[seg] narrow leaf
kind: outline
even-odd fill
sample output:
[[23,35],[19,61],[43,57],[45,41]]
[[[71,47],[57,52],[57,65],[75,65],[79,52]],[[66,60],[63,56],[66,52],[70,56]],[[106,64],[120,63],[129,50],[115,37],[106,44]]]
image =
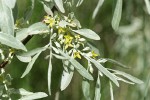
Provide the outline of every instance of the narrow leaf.
[[118,29],[121,18],[122,12],[122,4],[123,4],[122,0],[117,0],[117,2],[114,12],[111,24],[112,24],[112,27],[116,32]]
[[92,16],[92,19],[96,19],[95,18],[100,8],[103,4],[104,0],[99,0],[95,9]]
[[63,6],[63,1],[61,0],[54,0],[55,4],[59,11],[62,11],[60,12],[65,13],[65,10]]
[[101,96],[101,91],[100,93],[101,87],[100,80],[99,73],[98,75],[95,88],[95,95],[94,100],[100,100]]
[[16,33],[16,38],[21,41],[25,39],[28,35],[27,32],[28,34],[28,28],[24,28],[22,29]]
[[32,69],[33,65],[38,57],[41,53],[40,51],[39,53],[38,53],[32,58],[31,62],[29,62],[24,73],[22,74],[21,78],[25,77],[25,75],[27,75],[30,71]]
[[81,75],[85,78],[89,80],[93,80],[93,78],[91,74],[89,73],[88,72],[81,64],[74,59],[72,58],[71,57],[69,61],[71,62],[71,63]]
[[131,75],[121,71],[110,69],[108,69],[114,71],[115,73],[116,74],[121,75],[135,83],[142,84],[144,82],[140,80],[135,77],[134,77]]
[[4,0],[5,4],[10,8],[12,9],[12,7],[13,9],[16,3],[16,0]]
[[43,5],[45,12],[49,15],[53,16],[53,13],[50,7],[43,3]]
[[34,93],[32,92],[30,92],[22,88],[20,88],[18,92],[19,92],[19,94],[23,96],[24,95],[30,95]]
[[111,100],[114,100],[113,89],[112,84],[113,83],[109,82],[110,86],[110,90]]
[[84,0],[78,0],[77,5],[76,3],[76,7],[78,7],[82,4]]
[[42,52],[46,50],[48,48],[46,47],[40,47],[38,48],[37,48],[27,52],[19,53],[18,55],[26,57],[29,57],[34,55],[40,52]]
[[32,25],[28,28],[28,34],[31,35],[38,34],[42,33],[49,32],[49,30],[47,26],[45,26],[47,25],[41,22],[37,22],[39,23],[36,23]]
[[81,29],[77,30],[73,30],[73,32],[75,32],[90,39],[96,40],[100,40],[100,37],[93,31],[89,29]]
[[26,51],[27,51],[26,47],[21,43],[23,42],[21,42],[17,39],[11,35],[9,34],[7,34],[0,32],[0,43],[11,47],[13,48],[20,49]]
[[31,100],[43,98],[48,96],[46,93],[42,92],[36,92],[38,93],[34,93],[29,95],[24,96],[18,100]]
[[31,56],[27,57],[16,55],[18,59],[22,62],[26,62],[24,63],[29,62],[31,61],[31,57],[29,57]]
[[[0,0],[0,28],[2,32],[9,34],[14,35],[14,21],[12,12],[11,8],[10,8],[5,4],[5,0]],[[10,1],[12,0],[8,0]]]
[[[64,65],[63,63],[64,67],[63,74],[62,73],[61,82],[61,90],[67,89],[66,88],[70,83],[72,79],[74,71],[74,67],[67,61],[64,61]],[[66,69],[68,70],[65,70]]]
[[48,90],[50,96],[51,94],[51,80],[52,68],[52,60],[51,62],[52,58],[52,51],[50,50],[49,65],[48,68],[48,78],[47,76],[48,80]]
[[84,96],[86,100],[91,100],[90,95],[90,84],[87,80],[83,80],[82,83],[82,89]]
[[95,60],[94,59],[90,59],[90,60],[99,70],[101,72],[104,74],[111,80],[119,87],[119,84],[117,80],[112,73],[111,73],[98,62]]
[[148,14],[150,15],[150,1],[148,0],[144,0],[145,2]]

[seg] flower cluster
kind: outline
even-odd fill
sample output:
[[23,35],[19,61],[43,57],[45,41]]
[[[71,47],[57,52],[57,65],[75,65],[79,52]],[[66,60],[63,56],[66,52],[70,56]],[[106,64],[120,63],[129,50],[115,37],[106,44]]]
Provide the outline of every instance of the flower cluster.
[[59,16],[58,14],[56,15],[52,17],[53,16],[48,16],[48,15],[44,17],[44,24],[45,22],[50,29],[50,30],[54,30],[53,31],[52,35],[53,34],[55,33],[56,35],[54,39],[53,37],[53,40],[57,48],[61,48],[67,52],[69,53],[69,55],[75,58],[77,58],[81,59],[82,55],[82,53],[86,53],[89,57],[96,59],[95,58],[99,55],[97,54],[93,51],[91,51],[91,49],[87,44],[86,39],[84,38],[80,35],[72,31],[72,30],[76,29],[80,29],[81,27],[80,23],[79,22],[74,16],[75,15],[71,14],[67,16]]

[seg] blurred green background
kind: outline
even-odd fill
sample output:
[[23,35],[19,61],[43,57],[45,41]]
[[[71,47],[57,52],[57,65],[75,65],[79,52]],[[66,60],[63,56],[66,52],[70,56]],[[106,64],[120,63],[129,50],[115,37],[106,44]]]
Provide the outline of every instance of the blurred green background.
[[[92,15],[95,8],[99,0],[84,0],[83,4],[79,7],[72,6],[74,12],[77,19],[80,21],[83,28],[90,28],[96,32],[101,37],[101,41],[91,41],[99,50],[102,58],[110,58],[118,61],[132,68],[129,69],[125,69],[118,67],[113,64],[107,63],[103,66],[121,70],[131,74],[131,75],[135,76],[144,81],[144,84],[138,85],[130,85],[120,82],[120,86],[119,88],[113,85],[114,90],[114,94],[115,100],[150,100],[150,95],[146,95],[146,99],[143,99],[147,88],[148,90],[147,94],[150,94],[150,83],[148,83],[150,74],[150,48],[149,44],[150,40],[150,25],[149,20],[150,22],[150,16],[147,14],[144,1],[142,0],[124,0],[123,5],[123,9],[121,21],[119,31],[117,32],[114,31],[111,26],[111,22],[116,2],[116,0],[105,0],[104,4],[100,9],[95,19],[92,21]],[[20,63],[16,57],[12,62],[7,68],[7,72],[11,73],[13,79],[12,83],[12,87],[19,88],[24,88],[27,90],[36,92],[40,91],[48,93],[47,84],[47,78],[48,60],[44,59],[49,52],[43,52],[37,60],[33,67],[31,71],[26,77],[22,79],[20,78],[25,69],[27,64],[23,63]],[[62,64],[58,59],[53,59],[52,84],[52,95],[48,97],[40,100],[57,100],[56,98],[59,94],[59,100],[84,100],[83,94],[81,89],[81,83],[82,77],[77,73],[75,73],[73,79],[71,83],[67,89],[63,91],[60,91],[60,83],[62,71]],[[36,0],[35,1],[35,7],[31,19],[29,20],[30,24],[41,21],[46,14],[43,9],[43,6]],[[48,43],[48,38],[44,38],[40,35],[38,36],[34,36],[26,45],[29,50],[33,49],[37,47],[40,47]],[[18,19],[21,19],[26,13],[29,9],[31,5],[31,0],[17,0],[18,8]],[[101,100],[110,100],[109,85],[108,79],[104,76],[101,80],[102,87],[101,91],[102,95]],[[91,82],[91,96],[93,96],[94,88],[95,82]],[[96,80],[96,73],[94,77]]]

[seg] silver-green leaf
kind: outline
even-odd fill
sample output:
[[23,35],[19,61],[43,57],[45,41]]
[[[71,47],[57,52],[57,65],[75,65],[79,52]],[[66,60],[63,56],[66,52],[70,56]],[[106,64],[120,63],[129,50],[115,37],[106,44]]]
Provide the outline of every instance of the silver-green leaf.
[[99,70],[101,72],[104,74],[111,80],[119,87],[119,84],[117,80],[112,73],[111,73],[105,68],[97,61],[93,59],[90,59],[90,60]]
[[83,80],[82,83],[82,89],[84,96],[86,100],[91,100],[90,95],[90,84],[87,80]]
[[32,69],[33,65],[38,57],[41,53],[42,52],[40,52],[36,54],[28,64],[25,71],[24,72],[21,77],[22,78],[26,76],[30,71]]
[[95,9],[92,16],[92,19],[96,19],[95,18],[100,8],[103,4],[104,0],[99,0]]
[[93,80],[93,78],[91,74],[89,73],[88,72],[81,64],[74,59],[72,58],[69,59],[69,60],[71,63],[81,75],[85,78],[89,80]]
[[43,98],[48,96],[46,93],[42,92],[35,92],[37,93],[32,93],[32,94],[21,97],[19,100],[33,100]]
[[12,9],[12,7],[13,9],[16,3],[16,0],[4,0],[5,4],[10,8]]
[[115,73],[115,74],[123,76],[128,79],[135,83],[140,84],[142,84],[144,82],[139,79],[135,77],[134,77],[131,75],[121,71],[110,69],[108,69],[114,71]]
[[148,14],[150,15],[150,1],[148,0],[144,0],[145,2]]
[[2,32],[9,34],[14,35],[14,21],[12,12],[11,8],[10,8],[6,5],[4,1],[6,0],[0,0],[0,28]]
[[89,29],[81,29],[77,30],[72,30],[72,31],[77,33],[87,38],[95,40],[100,40],[100,37],[93,31]]
[[64,64],[63,63],[64,67],[63,74],[62,73],[61,82],[61,88],[60,86],[61,90],[67,89],[66,88],[70,83],[72,79],[74,72],[74,67],[68,62],[70,61],[68,61],[67,60],[63,62]]
[[65,13],[65,10],[63,6],[63,1],[61,0],[54,0],[54,2],[59,11],[62,11],[60,12]]
[[100,100],[101,96],[101,91],[100,93],[101,87],[100,80],[99,73],[98,75],[95,88],[95,95],[94,100]]
[[7,34],[0,32],[0,43],[11,47],[16,49],[20,49],[26,51],[27,51],[26,47],[21,43],[23,42],[21,42],[17,39],[11,35],[9,34]]
[[123,3],[122,0],[117,0],[117,2],[114,12],[111,24],[112,24],[112,27],[116,32],[118,29],[121,18],[122,12],[122,7]]

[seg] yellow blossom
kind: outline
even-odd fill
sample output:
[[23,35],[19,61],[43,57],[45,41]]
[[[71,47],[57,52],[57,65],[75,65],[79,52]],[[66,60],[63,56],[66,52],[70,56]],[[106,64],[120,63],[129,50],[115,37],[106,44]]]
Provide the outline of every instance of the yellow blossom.
[[75,35],[76,40],[77,39],[80,39],[80,35]]
[[93,51],[90,53],[92,54],[92,58],[95,58],[99,55],[97,54]]
[[45,16],[44,22],[47,24],[49,24],[50,28],[51,27],[55,25],[55,19],[49,16]]
[[73,39],[73,37],[72,36],[68,34],[69,35],[65,35],[64,37],[65,39],[64,43],[65,45],[65,49],[67,49],[69,47],[73,47],[73,45],[71,43]]
[[64,33],[65,31],[65,29],[61,27],[58,28],[58,33],[61,34],[59,33]]
[[81,57],[80,52],[74,52],[73,56],[74,58],[78,58],[81,59]]

